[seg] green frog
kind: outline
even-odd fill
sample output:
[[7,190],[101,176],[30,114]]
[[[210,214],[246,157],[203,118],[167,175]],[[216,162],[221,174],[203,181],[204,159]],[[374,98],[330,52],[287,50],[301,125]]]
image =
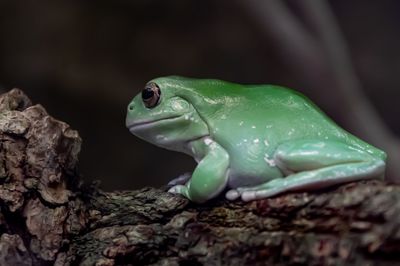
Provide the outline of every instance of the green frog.
[[197,203],[203,203],[225,192],[226,198],[230,200],[240,199],[247,201],[271,197],[289,191],[309,191],[347,182],[376,178],[382,178],[384,174],[386,153],[343,130],[323,113],[317,106],[299,92],[283,87],[271,85],[245,85],[212,79],[196,79],[171,76],[152,79],[144,88],[128,105],[126,124],[132,134],[155,145],[192,156],[199,163],[191,176],[176,179],[169,191],[173,193],[180,194]]

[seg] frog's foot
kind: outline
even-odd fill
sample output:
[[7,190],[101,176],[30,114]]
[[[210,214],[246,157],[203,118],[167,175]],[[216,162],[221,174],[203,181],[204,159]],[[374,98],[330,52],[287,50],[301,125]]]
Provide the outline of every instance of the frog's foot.
[[241,197],[243,201],[247,201],[271,197],[284,192],[291,191],[305,191],[323,188],[338,184],[355,181],[382,177],[384,173],[385,163],[383,159],[379,157],[340,142],[328,141],[313,141],[297,140],[280,145],[274,155],[274,159],[278,167],[284,172],[293,173],[283,178],[274,179],[268,182],[252,187],[240,187],[229,191],[226,195],[227,199],[232,200]]
[[174,194],[180,194],[186,196],[187,191],[187,187],[184,185],[176,185],[172,187],[167,191]]
[[186,172],[186,173],[180,175],[176,178],[175,178],[168,183],[168,187],[169,186],[184,185],[185,184],[189,181],[192,175],[190,172]]
[[257,199],[266,198],[274,196],[283,192],[287,190],[281,190],[277,188],[272,187],[270,183],[275,180],[270,181],[270,182],[263,184],[259,186],[251,187],[241,187],[234,189],[229,190],[226,194],[225,197],[229,200],[235,200],[239,198],[240,196],[243,201],[249,201]]
[[226,198],[227,199],[232,201],[237,199],[241,196],[240,192],[236,189],[232,189],[228,191],[225,196]]

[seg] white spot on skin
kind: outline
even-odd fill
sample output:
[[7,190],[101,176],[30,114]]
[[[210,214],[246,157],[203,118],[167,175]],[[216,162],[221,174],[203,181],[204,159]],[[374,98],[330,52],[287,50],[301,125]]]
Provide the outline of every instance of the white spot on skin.
[[227,118],[225,114],[224,113],[221,117],[222,121],[223,120]]
[[205,138],[204,141],[204,143],[208,146],[212,143],[214,142],[209,138]]
[[264,159],[264,160],[269,166],[274,167],[276,166],[276,162],[272,159],[269,159],[269,155],[267,154],[265,154]]
[[254,125],[251,127],[254,129],[256,129],[256,126]]
[[259,143],[259,139],[254,139],[253,142],[255,143]]
[[269,142],[266,140],[264,140],[264,142],[265,146],[269,146]]
[[316,144],[312,145],[318,148],[324,148],[325,147],[325,143],[323,142],[317,142],[319,143],[314,143]]
[[188,120],[189,118],[188,114],[187,116],[186,114],[184,117],[185,120]]
[[217,148],[217,146],[215,142],[212,142],[209,146],[211,150],[212,148],[212,150],[216,148]]
[[247,142],[247,139],[242,140],[245,142]]
[[266,129],[267,127],[268,129],[273,127],[271,126],[273,125],[266,125]]
[[184,109],[180,102],[176,101],[175,101],[172,106],[173,109],[177,111],[182,110]]
[[239,126],[242,126],[244,122],[242,121],[240,121]]

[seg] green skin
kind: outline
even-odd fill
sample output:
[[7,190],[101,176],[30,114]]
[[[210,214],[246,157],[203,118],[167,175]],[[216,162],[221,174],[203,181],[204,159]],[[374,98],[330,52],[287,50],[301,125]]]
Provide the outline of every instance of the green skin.
[[283,87],[268,85],[241,85],[218,80],[202,79],[194,79],[172,76],[151,80],[160,87],[161,95],[156,106],[149,108],[145,106],[141,95],[136,96],[128,106],[126,125],[133,134],[160,147],[185,153],[193,157],[198,164],[191,177],[179,178],[173,181],[175,185],[168,191],[182,195],[197,203],[203,203],[226,191],[226,198],[230,200],[240,199],[247,201],[270,197],[288,191],[307,191],[352,181],[384,177],[386,154],[345,131],[337,125],[306,97],[295,91]]

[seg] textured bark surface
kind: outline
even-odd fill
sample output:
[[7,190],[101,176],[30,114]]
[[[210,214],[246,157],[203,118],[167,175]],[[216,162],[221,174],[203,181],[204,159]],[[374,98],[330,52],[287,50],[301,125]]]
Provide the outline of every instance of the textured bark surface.
[[246,264],[257,265],[399,265],[400,258],[400,187],[387,185],[379,181],[352,183],[317,192],[287,194],[273,198],[248,203],[227,201],[218,199],[203,205],[195,205],[180,197],[168,193],[162,189],[146,188],[134,191],[105,193],[96,187],[82,184],[75,170],[81,143],[79,135],[66,124],[51,118],[40,105],[32,105],[30,101],[21,91],[15,89],[0,97],[0,254],[0,265],[242,265]]

